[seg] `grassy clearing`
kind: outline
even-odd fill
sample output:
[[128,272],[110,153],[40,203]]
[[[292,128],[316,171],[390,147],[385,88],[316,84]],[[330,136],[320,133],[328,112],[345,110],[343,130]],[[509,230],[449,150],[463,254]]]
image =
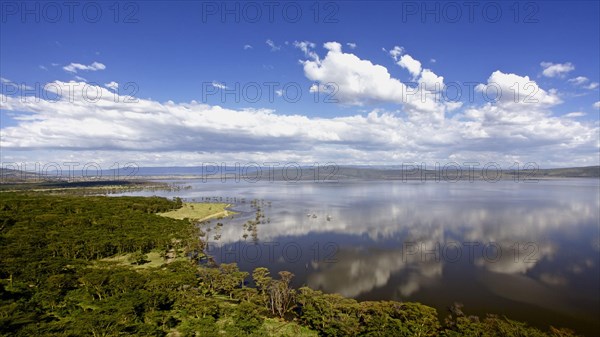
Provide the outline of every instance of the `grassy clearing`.
[[284,321],[272,318],[266,318],[263,325],[269,336],[276,336],[313,337],[318,337],[318,333],[309,329],[306,327],[301,326],[294,322]]
[[[161,255],[159,251],[152,251],[147,254],[146,262],[140,265],[134,264],[129,261],[129,257],[134,253],[120,255],[108,258],[101,259],[100,261],[115,262],[120,265],[127,266],[131,266],[135,269],[146,269],[150,268],[159,267],[167,262],[165,260]],[[186,259],[183,257],[177,257],[173,261]]]
[[[319,336],[317,332],[309,329],[298,324],[296,322],[284,321],[274,318],[265,318],[262,327],[264,336],[273,337],[317,337]],[[235,324],[231,317],[221,318],[215,323],[220,329],[220,333],[226,335],[226,326],[228,325]],[[224,303],[220,303],[235,308],[236,304]]]
[[182,207],[176,210],[157,214],[162,216],[177,219],[182,219],[187,218],[191,220],[202,221],[214,218],[224,218],[235,213],[225,209],[232,205],[224,203],[197,203],[185,202]]

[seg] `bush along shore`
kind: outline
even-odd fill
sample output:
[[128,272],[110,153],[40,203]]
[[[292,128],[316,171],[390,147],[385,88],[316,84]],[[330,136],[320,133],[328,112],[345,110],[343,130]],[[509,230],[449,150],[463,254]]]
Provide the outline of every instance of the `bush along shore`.
[[[54,195],[26,192],[3,192],[0,200],[0,334],[4,336],[226,336],[576,336],[571,330],[549,327],[549,331],[542,331],[504,317],[489,315],[485,317],[467,316],[458,304],[450,308],[446,319],[440,320],[436,310],[423,304],[387,301],[371,301],[361,302],[335,294],[327,294],[305,287],[296,290],[290,286],[293,274],[283,271],[274,276],[265,268],[257,268],[251,273],[240,271],[235,264],[203,266],[198,263],[205,249],[200,228],[188,218],[176,219],[157,215],[184,208],[182,201],[153,197],[114,197]],[[215,207],[215,212],[223,212],[222,207]]]

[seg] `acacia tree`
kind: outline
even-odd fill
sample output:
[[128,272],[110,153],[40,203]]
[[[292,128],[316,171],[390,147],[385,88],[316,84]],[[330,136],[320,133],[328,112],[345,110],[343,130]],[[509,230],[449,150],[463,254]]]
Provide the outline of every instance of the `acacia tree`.
[[219,270],[215,268],[198,268],[199,283],[199,287],[204,296],[208,295],[212,295],[216,293],[219,288],[219,283],[221,278],[221,274]]
[[268,269],[264,267],[259,267],[255,269],[254,270],[252,276],[253,276],[253,280],[255,284],[261,295],[266,295],[267,292],[272,281],[270,274]]
[[295,290],[290,287],[290,282],[294,275],[293,273],[285,271],[279,272],[280,278],[279,280],[271,280],[269,288],[269,306],[272,314],[280,316],[282,318],[293,306],[295,295]]
[[219,289],[228,294],[232,299],[234,289],[239,286],[243,286],[244,281],[248,274],[247,272],[240,272],[236,263],[231,263],[229,264],[221,264],[219,268],[222,275],[218,282]]

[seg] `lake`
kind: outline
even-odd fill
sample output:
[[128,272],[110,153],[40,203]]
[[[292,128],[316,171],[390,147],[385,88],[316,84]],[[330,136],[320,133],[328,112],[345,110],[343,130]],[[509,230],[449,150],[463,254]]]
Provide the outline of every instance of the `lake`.
[[[294,286],[308,285],[312,288],[364,300],[417,301],[436,308],[443,318],[447,315],[447,307],[456,302],[462,303],[466,314],[497,313],[544,328],[550,325],[569,327],[593,336],[600,330],[596,317],[600,317],[600,278],[599,259],[600,185],[598,179],[554,179],[531,182],[500,181],[495,183],[480,181],[439,182],[365,181],[315,182],[230,182],[191,180],[170,182],[192,187],[176,191],[142,191],[126,193],[121,195],[158,195],[168,197],[180,196],[187,201],[211,200],[232,203],[232,210],[239,212],[232,219],[214,220],[209,224],[210,253],[220,262],[237,262],[241,269],[250,271],[257,266],[267,266],[273,275],[282,269],[295,273]],[[257,207],[261,209],[258,226],[243,226],[249,221],[255,220]]]

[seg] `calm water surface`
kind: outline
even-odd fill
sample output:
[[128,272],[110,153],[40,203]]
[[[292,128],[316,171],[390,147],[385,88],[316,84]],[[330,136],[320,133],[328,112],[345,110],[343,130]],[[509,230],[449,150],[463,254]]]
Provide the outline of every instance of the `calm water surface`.
[[[301,182],[224,183],[195,180],[176,181],[192,189],[176,191],[133,192],[126,195],[158,195],[168,197],[180,196],[190,202],[216,197],[233,204],[232,209],[239,212],[234,218],[221,220],[225,225],[218,228],[214,219],[211,223],[211,251],[218,261],[237,262],[242,269],[250,271],[257,266],[267,266],[274,275],[279,269],[294,272],[296,286],[308,285],[313,288],[362,300],[418,301],[436,308],[442,317],[446,316],[448,306],[455,302],[463,303],[466,314],[497,313],[544,328],[550,324],[570,327],[588,335],[599,335],[600,325],[593,317],[600,317],[599,221],[600,185],[598,179],[565,179],[527,183],[508,181],[494,183],[482,182],[437,183],[433,182],[371,181],[329,183]],[[249,202],[256,198],[265,216],[254,232],[245,230],[244,223],[255,218],[256,208]]]

